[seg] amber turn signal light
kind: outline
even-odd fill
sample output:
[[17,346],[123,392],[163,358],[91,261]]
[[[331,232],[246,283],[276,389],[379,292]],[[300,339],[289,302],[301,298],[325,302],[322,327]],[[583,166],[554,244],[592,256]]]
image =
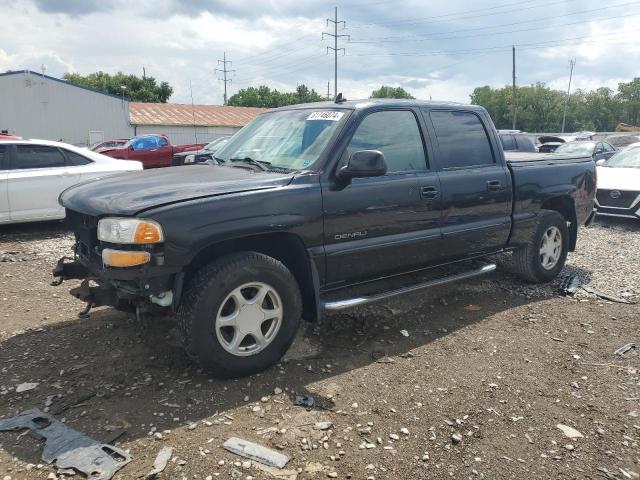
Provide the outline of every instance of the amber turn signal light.
[[128,267],[142,265],[148,263],[150,260],[151,256],[149,252],[139,251],[125,251],[110,249],[103,249],[102,256],[104,266],[117,267]]

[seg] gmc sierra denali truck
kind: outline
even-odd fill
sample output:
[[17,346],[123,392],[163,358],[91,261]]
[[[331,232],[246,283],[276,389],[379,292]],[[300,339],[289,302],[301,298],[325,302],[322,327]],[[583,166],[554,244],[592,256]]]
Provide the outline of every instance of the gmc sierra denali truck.
[[78,185],[67,190],[59,197],[76,238],[73,259],[61,259],[53,273],[58,282],[71,277],[84,280],[71,293],[91,306],[108,305],[129,312],[152,312],[157,309],[175,313],[188,354],[216,376],[231,377],[254,373],[278,362],[294,338],[302,318],[313,323],[324,313],[362,305],[418,289],[484,274],[496,268],[490,257],[511,250],[514,270],[528,282],[548,282],[558,275],[569,251],[575,250],[578,228],[592,217],[596,185],[595,166],[591,157],[569,157],[555,154],[515,153],[505,158],[499,137],[486,111],[482,107],[447,103],[387,100],[345,101],[339,97],[336,102],[306,104],[267,111],[243,128],[215,156],[219,165],[199,165],[126,174]]

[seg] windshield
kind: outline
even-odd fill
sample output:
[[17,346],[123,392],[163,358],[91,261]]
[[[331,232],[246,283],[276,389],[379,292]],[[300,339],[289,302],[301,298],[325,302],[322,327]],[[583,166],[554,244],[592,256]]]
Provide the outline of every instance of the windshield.
[[606,167],[619,168],[640,168],[640,147],[633,147],[619,152],[614,155],[607,161],[602,165]]
[[586,154],[591,155],[593,151],[595,146],[595,142],[570,142],[561,145],[554,151],[557,153]]
[[228,137],[223,137],[214,140],[206,145],[206,146],[202,149],[207,151],[214,152],[220,148],[228,141]]
[[317,160],[336,130],[347,117],[344,110],[329,109],[317,110],[304,110],[276,111],[262,114],[255,119],[233,136],[224,147],[217,152],[216,158],[225,162],[235,159],[244,159],[249,158],[254,161],[268,163],[271,168],[283,168],[289,170],[300,170],[307,169]]

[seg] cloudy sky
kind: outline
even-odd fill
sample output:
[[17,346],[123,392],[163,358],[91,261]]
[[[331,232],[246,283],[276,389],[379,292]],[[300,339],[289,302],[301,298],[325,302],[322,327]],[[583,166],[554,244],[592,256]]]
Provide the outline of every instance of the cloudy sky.
[[323,31],[331,33],[334,25],[325,23],[337,5],[339,19],[347,22],[339,27],[340,45],[346,52],[339,56],[338,87],[348,98],[363,98],[382,84],[401,86],[420,98],[467,102],[475,85],[502,86],[511,82],[511,45],[516,45],[518,85],[540,82],[565,90],[571,57],[577,59],[573,85],[577,88],[616,87],[617,83],[640,75],[640,1],[620,0],[456,0],[338,0],[334,3],[315,0],[136,0],[0,0],[3,21],[0,30],[0,70],[32,69],[39,72],[44,65],[47,75],[59,76],[68,71],[87,74],[98,70],[142,74],[142,69],[159,80],[166,80],[175,88],[171,102],[190,102],[190,81],[195,102],[221,104],[223,87],[214,70],[225,51],[234,71],[230,94],[246,86],[264,84],[281,89],[293,89],[300,82],[325,94],[329,80],[333,92],[333,55],[326,52],[334,39],[321,36]]

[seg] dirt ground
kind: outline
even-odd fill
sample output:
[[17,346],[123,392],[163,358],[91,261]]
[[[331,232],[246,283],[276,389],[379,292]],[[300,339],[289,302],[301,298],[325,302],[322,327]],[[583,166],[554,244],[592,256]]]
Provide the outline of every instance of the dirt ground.
[[[382,479],[639,478],[640,386],[638,350],[615,356],[614,350],[638,339],[639,305],[610,302],[584,292],[574,298],[557,295],[557,283],[532,288],[500,271],[485,278],[424,292],[324,320],[321,324],[305,326],[288,356],[275,368],[249,378],[223,381],[211,378],[191,365],[179,345],[171,319],[148,318],[141,321],[108,308],[96,309],[87,320],[76,318],[83,305],[67,294],[73,282],[52,288],[48,274],[58,256],[70,253],[71,237],[58,223],[0,228],[0,419],[34,407],[44,409],[73,428],[129,451],[134,459],[113,478],[126,479],[145,476],[162,446],[173,447],[172,459],[158,478],[176,479],[251,478],[313,479],[324,478]],[[581,232],[579,251],[571,256],[566,271],[578,273],[595,287],[634,300],[640,293],[640,226],[632,222],[600,221]],[[32,436],[0,432],[0,480],[66,478],[40,460],[40,445]],[[223,449],[221,443],[234,435],[281,451],[292,458],[277,478]],[[315,407],[307,409],[293,404],[294,394],[314,395]],[[582,438],[567,438],[556,425],[567,425],[581,432]],[[16,386],[27,381],[39,384],[35,389],[17,394]],[[333,422],[329,430],[312,429],[319,420]]]

